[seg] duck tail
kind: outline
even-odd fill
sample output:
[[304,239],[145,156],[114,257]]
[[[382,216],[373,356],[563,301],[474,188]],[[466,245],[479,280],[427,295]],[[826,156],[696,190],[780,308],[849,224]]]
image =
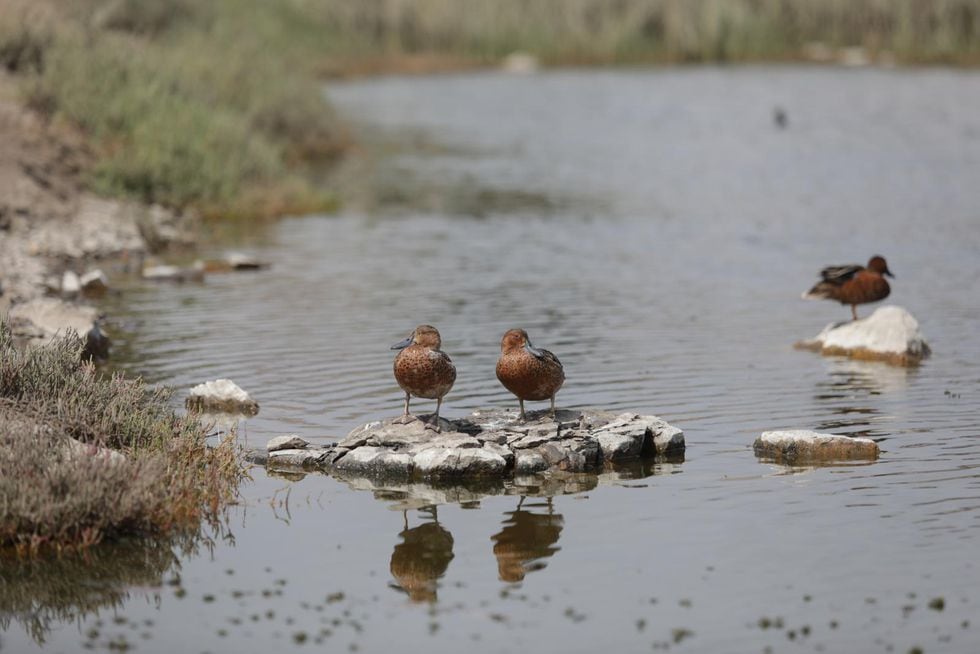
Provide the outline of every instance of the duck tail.
[[833,299],[833,292],[836,288],[824,282],[820,282],[801,295],[802,299],[811,299],[815,300],[822,299]]

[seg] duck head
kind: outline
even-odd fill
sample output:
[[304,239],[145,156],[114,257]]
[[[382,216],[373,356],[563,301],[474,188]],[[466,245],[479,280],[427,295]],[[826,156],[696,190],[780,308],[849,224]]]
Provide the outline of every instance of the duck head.
[[521,329],[511,329],[504,334],[501,343],[501,350],[502,354],[511,354],[516,353],[523,349],[535,356],[542,356],[541,351],[533,347],[525,330]]
[[876,272],[882,275],[894,278],[894,276],[888,268],[886,261],[883,256],[877,255],[871,258],[867,266],[868,269]]
[[430,325],[419,325],[407,338],[391,346],[391,350],[400,350],[411,345],[420,345],[432,349],[439,349],[441,346],[441,338],[437,329]]

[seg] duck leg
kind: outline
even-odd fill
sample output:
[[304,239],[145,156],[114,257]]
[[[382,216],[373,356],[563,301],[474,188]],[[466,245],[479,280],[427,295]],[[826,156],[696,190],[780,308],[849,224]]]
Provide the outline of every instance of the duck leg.
[[409,411],[410,399],[410,393],[406,392],[405,399],[404,410],[404,414],[392,421],[397,424],[406,424],[416,419],[411,415]]
[[519,417],[521,423],[526,422],[526,417],[523,399],[519,398],[520,413]]
[[854,321],[858,320],[858,317],[856,311],[856,306],[857,305],[853,304],[851,305],[852,309],[852,313],[853,319]]
[[551,400],[551,409],[550,416],[552,420],[556,420],[556,408],[555,404],[556,400],[556,396],[554,395],[550,398]]
[[434,416],[434,423],[426,423],[425,428],[434,430],[436,433],[440,433],[441,429],[439,421],[439,414],[441,406],[442,398],[437,398],[437,407]]

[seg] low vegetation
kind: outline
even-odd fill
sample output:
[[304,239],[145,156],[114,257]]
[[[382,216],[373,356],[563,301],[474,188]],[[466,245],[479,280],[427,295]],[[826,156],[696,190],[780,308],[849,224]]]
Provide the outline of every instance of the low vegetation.
[[[243,473],[239,451],[230,438],[214,447],[206,447],[204,427],[192,417],[179,416],[170,408],[168,391],[147,389],[141,381],[115,376],[106,379],[81,360],[83,341],[73,335],[45,347],[23,351],[15,347],[8,326],[0,324],[0,549],[29,554],[47,550],[78,549],[125,535],[171,535],[200,528],[202,521],[218,521],[224,506],[235,499]],[[111,456],[105,447],[121,453],[123,457]]]
[[248,215],[319,209],[333,201],[310,181],[310,170],[341,152],[346,139],[324,100],[303,53],[313,28],[291,4],[250,0],[216,0],[202,4],[179,0],[0,0],[0,64],[21,78],[27,101],[38,111],[81,128],[97,154],[88,181],[95,191],[178,207],[193,206],[207,213]]

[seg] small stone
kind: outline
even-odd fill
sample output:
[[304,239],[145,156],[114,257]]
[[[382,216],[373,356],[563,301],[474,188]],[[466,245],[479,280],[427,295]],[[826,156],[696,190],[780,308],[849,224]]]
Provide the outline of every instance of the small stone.
[[281,449],[268,452],[268,463],[280,466],[307,468],[321,467],[332,452],[330,448],[305,448],[287,449]]
[[220,379],[200,384],[191,388],[185,403],[188,409],[199,411],[209,410],[241,413],[247,415],[255,415],[258,411],[259,405],[251,396],[229,379]]
[[77,457],[90,457],[102,460],[108,464],[114,465],[126,462],[126,456],[120,452],[110,448],[99,446],[94,444],[84,443],[73,438],[69,438],[66,443],[65,448],[69,459],[73,459]]
[[79,276],[74,271],[66,270],[63,274],[61,284],[61,293],[64,295],[74,295],[80,292],[81,288],[81,284]]
[[272,438],[267,442],[266,449],[269,452],[288,449],[304,449],[310,444],[305,440],[296,435],[282,435]]
[[754,442],[753,447],[756,456],[789,462],[822,461],[838,461],[854,459],[876,459],[879,454],[879,446],[871,439],[819,433],[806,430],[766,431]]
[[181,268],[177,266],[169,265],[156,265],[143,268],[142,273],[142,277],[148,280],[180,283],[189,282],[200,282],[204,280],[204,268],[199,266],[188,268]]

